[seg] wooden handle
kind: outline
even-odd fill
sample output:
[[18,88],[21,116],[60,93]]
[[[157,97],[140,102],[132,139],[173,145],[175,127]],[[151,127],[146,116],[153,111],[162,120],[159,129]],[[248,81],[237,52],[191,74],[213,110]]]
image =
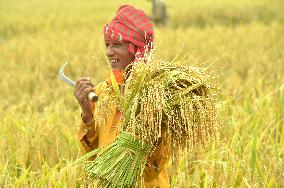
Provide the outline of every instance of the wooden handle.
[[91,93],[88,93],[88,99],[92,101],[92,102],[96,102],[98,100],[98,96],[93,92],[89,92]]

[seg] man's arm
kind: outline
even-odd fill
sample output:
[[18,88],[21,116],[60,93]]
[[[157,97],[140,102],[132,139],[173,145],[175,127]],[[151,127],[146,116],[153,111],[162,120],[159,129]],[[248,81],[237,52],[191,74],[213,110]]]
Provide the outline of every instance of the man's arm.
[[93,119],[86,123],[82,120],[82,121],[78,130],[77,131],[77,137],[83,150],[84,150],[87,152],[88,152],[98,147],[98,135],[97,130],[95,126],[94,120]]
[[93,115],[95,107],[95,103],[89,100],[87,96],[89,92],[96,90],[96,92],[100,93],[101,91],[100,90],[101,86],[99,84],[94,90],[94,86],[90,79],[91,78],[81,78],[76,82],[74,94],[77,100],[80,105],[82,113],[81,112],[81,117],[82,121],[81,121],[79,129],[77,131],[77,137],[83,149],[87,152],[88,152],[98,147],[98,136],[97,129],[95,125],[95,122],[93,118]]

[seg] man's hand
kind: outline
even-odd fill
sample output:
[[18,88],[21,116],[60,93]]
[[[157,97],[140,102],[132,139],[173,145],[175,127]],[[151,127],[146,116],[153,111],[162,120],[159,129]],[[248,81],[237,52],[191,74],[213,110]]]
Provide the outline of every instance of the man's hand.
[[76,82],[75,87],[74,95],[78,101],[81,107],[82,113],[82,120],[86,123],[87,123],[92,120],[93,116],[93,106],[92,102],[88,99],[88,93],[95,90],[93,90],[94,86],[91,81],[89,77],[83,77],[85,78],[81,78]]

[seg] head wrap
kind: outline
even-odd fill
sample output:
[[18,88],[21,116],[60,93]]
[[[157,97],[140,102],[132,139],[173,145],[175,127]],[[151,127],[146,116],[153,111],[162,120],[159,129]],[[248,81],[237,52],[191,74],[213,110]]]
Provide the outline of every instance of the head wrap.
[[153,47],[153,39],[154,35],[153,30],[153,26],[150,20],[142,10],[133,7],[129,5],[122,5],[118,10],[115,16],[109,24],[105,25],[104,30],[104,36],[106,41],[126,41],[130,42],[128,49],[135,57],[136,59],[144,56],[145,52],[150,51]]

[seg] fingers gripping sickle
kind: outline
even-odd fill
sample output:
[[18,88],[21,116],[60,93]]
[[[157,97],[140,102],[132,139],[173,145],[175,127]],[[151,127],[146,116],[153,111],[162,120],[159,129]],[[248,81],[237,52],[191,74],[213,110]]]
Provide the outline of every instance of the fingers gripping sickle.
[[[64,69],[67,64],[68,63],[64,63],[60,69],[59,72],[59,78],[69,85],[70,86],[75,87],[75,82],[73,81],[64,74]],[[98,100],[98,96],[95,94],[97,93],[91,92],[89,93],[88,94],[88,99],[92,101],[92,102],[96,102]]]

